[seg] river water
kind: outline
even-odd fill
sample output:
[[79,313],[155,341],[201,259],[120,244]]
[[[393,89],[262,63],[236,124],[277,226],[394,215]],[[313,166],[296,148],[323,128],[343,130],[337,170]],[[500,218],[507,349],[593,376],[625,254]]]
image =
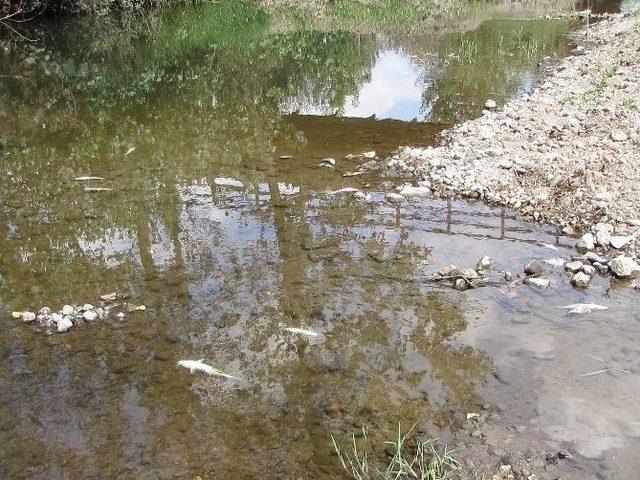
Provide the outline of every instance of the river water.
[[[384,200],[392,184],[373,173],[345,177],[375,156],[381,158],[399,145],[429,145],[446,125],[479,115],[487,98],[501,102],[532,89],[542,57],[568,55],[568,22],[501,18],[484,21],[463,34],[454,28],[419,35],[275,27],[267,14],[244,4],[225,3],[164,11],[136,24],[111,18],[34,26],[28,33],[39,41],[6,49],[0,58],[0,136],[0,478],[61,479],[89,478],[346,479],[332,450],[331,435],[343,440],[363,426],[384,439],[400,424],[457,446],[461,458],[473,459],[481,469],[496,467],[505,456],[532,457],[532,465],[552,477],[637,479],[640,432],[639,380],[640,334],[637,293],[599,277],[584,292],[573,289],[561,269],[546,268],[553,287],[543,291],[499,284],[462,292],[428,279],[444,265],[473,266],[483,254],[495,258],[496,271],[520,272],[527,260],[571,256],[574,241],[550,226],[525,224],[508,211],[456,200],[426,198],[397,205]],[[115,291],[147,309],[77,327],[66,333],[49,335],[12,318],[11,311],[100,302],[99,296]],[[205,376],[176,367],[182,359],[203,359],[238,379]],[[557,307],[578,302],[601,303],[610,310],[574,317]],[[548,463],[544,455],[562,450],[570,454],[556,466]],[[284,327],[310,328],[318,337],[291,335]],[[466,414],[480,412],[487,420],[471,426]],[[73,178],[88,175],[104,178],[84,184]],[[329,156],[337,161],[334,169],[318,165]],[[86,185],[112,189],[87,193]],[[360,197],[342,188],[358,188]]]

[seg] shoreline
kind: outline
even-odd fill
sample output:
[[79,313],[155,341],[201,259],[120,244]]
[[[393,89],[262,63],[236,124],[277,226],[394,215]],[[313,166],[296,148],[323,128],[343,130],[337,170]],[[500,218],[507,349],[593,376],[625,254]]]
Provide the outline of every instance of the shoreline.
[[[640,157],[640,14],[610,14],[597,24],[585,27],[573,33],[570,38],[579,45],[573,54],[550,65],[533,91],[498,108],[493,99],[488,99],[481,117],[456,125],[440,134],[437,146],[422,148],[402,147],[383,161],[382,172],[414,180],[437,196],[460,196],[514,209],[523,218],[557,225],[566,236],[583,236],[578,243],[579,254],[591,252],[611,257],[624,255],[631,272],[611,272],[618,277],[630,278],[640,273],[636,262],[640,251],[640,191],[634,187],[640,183],[640,171],[635,164]],[[610,259],[598,258],[599,263],[608,265]]]

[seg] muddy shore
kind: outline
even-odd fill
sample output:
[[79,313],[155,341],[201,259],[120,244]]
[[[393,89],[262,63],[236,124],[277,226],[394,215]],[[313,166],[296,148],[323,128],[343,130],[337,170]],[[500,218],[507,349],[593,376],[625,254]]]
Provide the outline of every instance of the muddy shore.
[[640,15],[630,13],[610,16],[575,33],[573,39],[577,46],[570,56],[557,63],[547,66],[547,78],[530,93],[500,106],[501,98],[487,99],[486,108],[480,118],[457,125],[443,133],[436,148],[401,148],[385,160],[384,168],[391,174],[407,176],[430,188],[437,195],[459,195],[513,208],[525,217],[558,225],[566,235],[587,235],[587,250],[595,249],[610,256],[624,254],[636,260],[640,249],[640,173],[636,164],[640,154]]

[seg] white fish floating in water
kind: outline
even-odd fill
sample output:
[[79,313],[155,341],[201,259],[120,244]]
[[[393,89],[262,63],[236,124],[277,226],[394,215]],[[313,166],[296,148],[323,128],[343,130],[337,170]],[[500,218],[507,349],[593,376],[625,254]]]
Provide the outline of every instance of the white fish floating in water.
[[81,176],[74,178],[74,181],[84,181],[101,180],[105,180],[101,177],[93,176]]
[[230,187],[237,188],[244,188],[244,184],[240,181],[232,178],[222,177],[216,177],[214,180],[214,184],[218,186]]
[[185,368],[189,370],[192,375],[196,371],[201,371],[207,374],[232,379],[237,379],[237,377],[227,374],[209,365],[204,363],[204,359],[198,360],[182,360],[178,361],[178,365]]
[[84,190],[86,192],[103,192],[112,191],[112,188],[104,187],[85,187]]
[[566,261],[563,259],[559,257],[554,257],[549,259],[545,259],[544,262],[555,267],[561,267],[565,265]]
[[565,309],[569,309],[568,313],[583,314],[590,313],[595,310],[606,310],[609,308],[604,306],[596,304],[590,303],[585,304],[573,304],[565,306],[559,307]]
[[288,331],[286,332],[297,334],[309,336],[313,337],[317,337],[319,333],[313,332],[314,331],[299,328],[291,327],[286,327],[282,330]]
[[125,154],[124,155],[125,157],[132,153],[136,148],[134,145],[133,147],[129,148]]
[[350,177],[362,175],[366,173],[367,172],[362,171],[358,171],[350,172],[352,171],[347,171],[342,174],[343,177]]
[[546,243],[542,245],[545,247],[551,250],[557,251],[559,250],[556,246]]
[[355,193],[361,191],[356,188],[350,187],[346,187],[341,189],[333,191],[326,192],[330,195],[342,194],[351,193]]

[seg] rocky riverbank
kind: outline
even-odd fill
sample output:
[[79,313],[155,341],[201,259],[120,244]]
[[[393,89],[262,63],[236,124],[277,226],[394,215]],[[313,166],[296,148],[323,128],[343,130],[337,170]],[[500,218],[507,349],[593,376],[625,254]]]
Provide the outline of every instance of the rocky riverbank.
[[640,251],[640,172],[637,163],[640,158],[640,17],[637,13],[611,16],[574,34],[577,47],[571,56],[548,68],[546,80],[531,92],[497,109],[496,99],[488,99],[482,117],[456,126],[442,134],[440,144],[434,148],[401,148],[384,162],[389,174],[409,176],[436,195],[459,195],[511,207],[527,218],[558,224],[566,235],[584,235],[579,244],[581,253],[594,250],[608,257],[625,255],[636,275],[635,261]]

